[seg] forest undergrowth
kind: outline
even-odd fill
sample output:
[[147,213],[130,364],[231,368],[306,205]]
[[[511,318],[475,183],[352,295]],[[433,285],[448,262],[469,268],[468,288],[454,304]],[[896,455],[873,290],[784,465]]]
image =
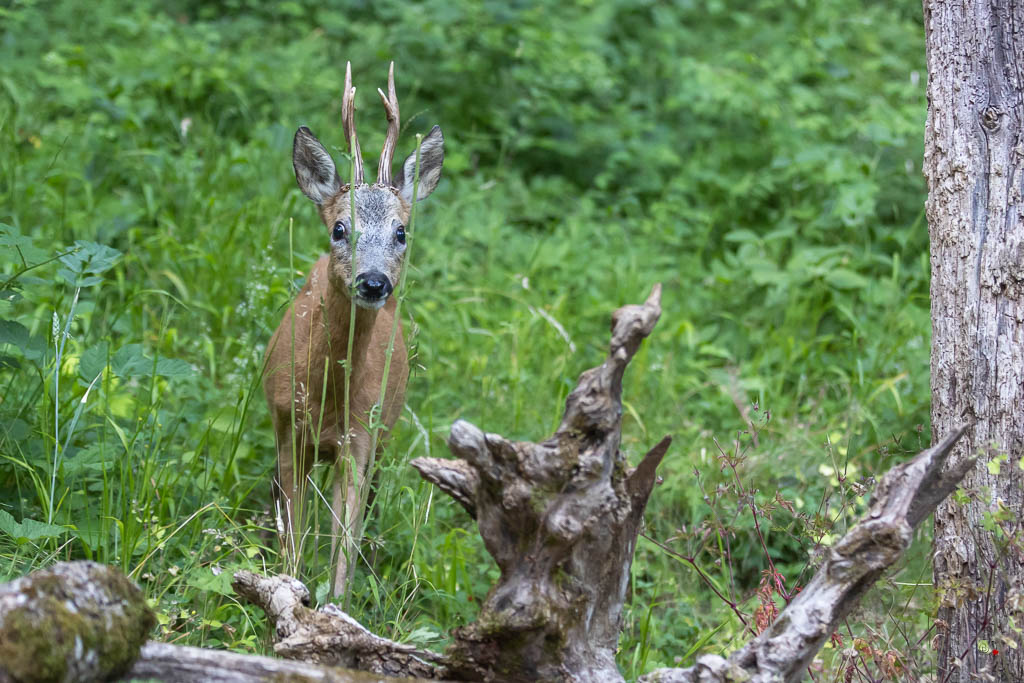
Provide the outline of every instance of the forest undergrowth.
[[[634,459],[667,433],[675,437],[650,504],[634,567],[618,661],[627,677],[735,647],[765,624],[808,579],[821,552],[863,511],[875,476],[928,444],[928,243],[923,211],[924,48],[919,6],[876,2],[655,3],[643,1],[514,4],[435,0],[327,6],[305,0],[281,3],[15,2],[0,3],[0,580],[64,559],[88,558],[119,566],[143,586],[160,616],[159,639],[260,653],[265,647],[263,614],[236,599],[228,585],[233,570],[281,571],[270,498],[275,446],[259,380],[266,341],[329,237],[294,182],[290,158],[294,128],[308,124],[344,163],[339,111],[344,62],[352,60],[364,153],[372,167],[386,128],[375,94],[394,59],[404,122],[399,158],[436,122],[445,132],[447,153],[441,186],[420,208],[404,312],[413,368],[405,412],[386,448],[350,604],[352,616],[392,638],[443,648],[449,630],[470,620],[497,572],[466,514],[419,479],[407,464],[413,456],[443,456],[449,425],[462,417],[487,430],[536,442],[553,431],[577,374],[601,360],[611,311],[663,283],[663,318],[627,371],[622,449]],[[902,567],[882,583],[820,656],[815,680],[890,680],[928,672],[934,610],[927,531],[923,529]],[[303,578],[321,603],[328,598],[327,511],[312,494],[313,531]]]

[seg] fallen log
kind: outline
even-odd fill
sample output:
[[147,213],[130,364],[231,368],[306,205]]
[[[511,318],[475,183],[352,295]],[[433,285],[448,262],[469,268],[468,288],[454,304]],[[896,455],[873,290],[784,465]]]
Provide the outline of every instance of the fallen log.
[[[26,683],[62,681],[153,680],[169,683],[250,683],[287,680],[299,683],[369,683],[383,680],[381,675],[336,667],[155,642],[145,642],[156,621],[142,591],[117,568],[82,561],[61,563],[0,586],[0,683]],[[373,668],[372,662],[361,660],[352,662],[367,670]],[[403,647],[393,642],[396,651]]]
[[[296,661],[155,642],[149,642],[142,648],[138,659],[121,681],[145,680],[166,683],[250,683],[287,681],[291,683],[386,683],[381,675]],[[396,683],[415,683],[416,679],[397,679],[388,677],[385,681]]]

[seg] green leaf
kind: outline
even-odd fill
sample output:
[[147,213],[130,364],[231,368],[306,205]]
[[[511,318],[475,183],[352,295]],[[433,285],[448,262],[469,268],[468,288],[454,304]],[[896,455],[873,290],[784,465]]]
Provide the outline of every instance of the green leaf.
[[316,604],[323,605],[327,603],[330,586],[327,581],[322,581],[317,586],[315,593],[315,598]]
[[761,236],[749,229],[739,229],[728,232],[724,237],[725,240],[729,242],[758,242],[761,240]]
[[216,574],[209,567],[205,567],[190,571],[186,579],[187,584],[205,592],[213,592],[227,596],[235,595],[231,586],[231,578],[234,572],[222,571]]
[[0,344],[11,344],[22,350],[27,345],[29,337],[29,332],[23,325],[15,321],[9,320],[0,320]]
[[185,361],[180,359],[168,358],[159,358],[156,364],[156,374],[161,375],[168,378],[188,376],[193,374],[193,368]]
[[68,477],[85,472],[102,472],[106,463],[108,467],[112,466],[104,461],[108,460],[110,446],[105,446],[101,443],[95,442],[82,449],[74,451],[73,455],[64,458],[61,464],[64,476]]
[[107,420],[108,422],[114,430],[126,452],[130,452],[130,441],[125,432],[115,421],[108,417]]
[[72,534],[83,542],[88,549],[94,552],[100,548],[111,532],[116,533],[115,527],[106,522],[102,519],[97,517],[80,520],[73,524],[71,530]]
[[152,361],[144,356],[142,344],[128,344],[118,349],[111,358],[111,369],[119,376],[123,377],[142,376],[151,374],[153,367]]
[[109,345],[104,341],[86,348],[82,353],[79,360],[79,376],[87,385],[106,368],[108,359],[109,349]]
[[28,437],[31,433],[31,429],[28,423],[21,419],[17,418],[13,418],[8,420],[4,429],[6,437],[14,441],[19,441]]
[[425,646],[443,639],[444,635],[435,630],[421,625],[406,635],[405,641],[414,643]]
[[192,368],[185,360],[169,358],[159,358],[154,365],[153,359],[147,356],[141,344],[128,344],[109,355],[109,345],[104,341],[86,349],[82,354],[79,365],[79,373],[81,380],[88,384],[108,365],[108,356],[110,368],[118,376],[124,378],[148,376],[153,374],[170,378],[188,376],[194,373]]
[[723,622],[714,628],[704,632],[698,640],[694,642],[686,652],[682,655],[678,661],[681,664],[686,662],[698,652],[710,641],[712,637],[720,631],[726,624]]
[[0,251],[3,255],[4,260],[10,259],[23,268],[46,260],[49,256],[47,251],[35,246],[31,238],[21,234],[12,226],[0,223]]
[[0,344],[10,344],[20,349],[25,357],[30,360],[36,360],[42,357],[45,352],[46,344],[41,338],[30,336],[29,331],[21,324],[15,321],[7,320],[0,320]]
[[853,289],[862,289],[868,286],[869,280],[855,272],[847,269],[837,268],[829,271],[825,278],[826,282],[832,286],[838,289],[848,290]]
[[75,286],[86,287],[93,286],[103,281],[101,275],[113,267],[121,257],[121,252],[110,247],[95,242],[77,241],[75,250],[60,257],[60,261],[64,267],[58,270],[58,274],[70,284]]
[[15,521],[12,515],[0,509],[0,531],[12,537],[19,546],[29,542],[44,539],[57,538],[70,531],[66,527],[50,524],[27,518],[20,523]]

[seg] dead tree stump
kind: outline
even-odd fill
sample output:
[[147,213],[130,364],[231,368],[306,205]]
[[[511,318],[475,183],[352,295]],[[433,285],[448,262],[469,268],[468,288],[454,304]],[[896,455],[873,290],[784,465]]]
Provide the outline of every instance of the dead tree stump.
[[619,449],[621,432],[621,384],[625,368],[660,317],[660,285],[655,286],[645,304],[624,306],[613,314],[610,352],[603,365],[584,372],[566,402],[564,418],[554,435],[541,443],[513,442],[459,420],[453,426],[447,443],[458,460],[423,458],[411,462],[421,475],[444,490],[476,517],[485,546],[500,568],[502,575],[485,600],[477,621],[456,630],[445,658],[453,677],[465,679],[622,681],[614,657],[632,560],[644,509],[655,480],[655,472],[671,441],[668,436],[651,449],[634,470]]

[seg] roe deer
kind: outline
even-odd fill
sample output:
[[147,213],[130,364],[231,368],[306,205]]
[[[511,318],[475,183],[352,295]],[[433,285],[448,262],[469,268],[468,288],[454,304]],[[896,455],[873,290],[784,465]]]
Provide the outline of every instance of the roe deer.
[[[264,388],[275,431],[277,468],[274,490],[283,553],[297,564],[299,520],[307,475],[317,457],[335,462],[332,509],[332,561],[337,563],[332,585],[335,597],[345,593],[353,562],[352,553],[359,540],[374,454],[371,420],[389,431],[403,408],[409,365],[400,322],[396,320],[396,299],[389,296],[399,282],[406,245],[406,227],[413,199],[417,152],[409,155],[394,182],[390,171],[399,131],[399,113],[392,62],[388,78],[388,94],[378,90],[386,111],[388,126],[375,184],[364,183],[362,158],[355,129],[351,64],[347,64],[341,120],[354,167],[351,185],[342,183],[330,154],[307,127],[300,127],[294,136],[293,165],[300,190],[315,203],[330,238],[330,251],[315,263],[306,282],[268,344]],[[430,194],[438,184],[443,160],[443,134],[435,125],[419,147],[417,202]],[[386,389],[381,397],[389,345],[395,343],[387,370]],[[351,371],[346,387],[346,369]]]

